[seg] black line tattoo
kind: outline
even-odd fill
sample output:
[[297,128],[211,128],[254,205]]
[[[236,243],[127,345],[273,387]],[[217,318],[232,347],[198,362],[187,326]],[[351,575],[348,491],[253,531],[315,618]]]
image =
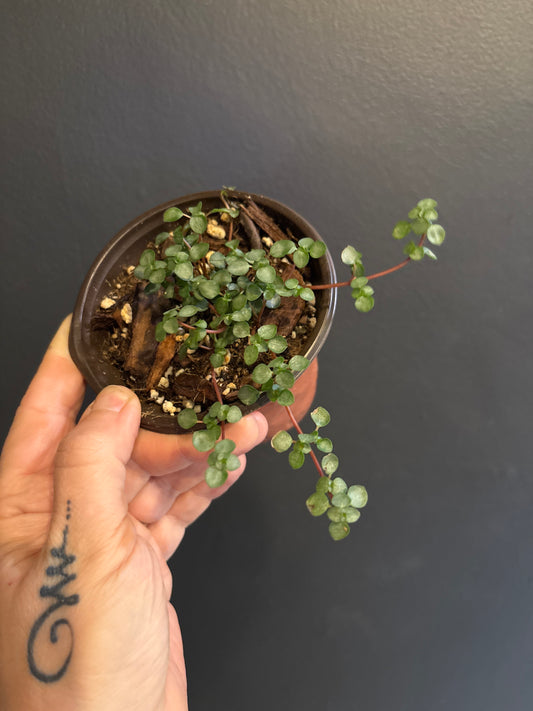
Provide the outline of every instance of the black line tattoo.
[[[72,656],[74,641],[73,629],[69,620],[64,617],[53,620],[48,619],[64,606],[72,606],[78,604],[80,598],[78,594],[65,595],[62,591],[66,585],[76,579],[76,574],[69,572],[68,567],[76,560],[76,556],[67,553],[67,543],[71,514],[70,499],[67,503],[66,522],[63,532],[63,538],[61,546],[52,548],[50,552],[51,556],[59,561],[57,565],[52,565],[46,568],[46,576],[60,580],[52,585],[43,585],[39,592],[41,598],[52,598],[53,600],[47,609],[40,615],[31,628],[27,646],[27,658],[31,674],[39,680],[46,683],[56,682],[62,678],[66,671]],[[40,632],[47,621],[49,622],[49,639],[52,644],[56,644],[58,640],[58,631],[60,627],[67,626],[70,636],[70,646],[65,660],[57,671],[50,673],[45,673],[36,662],[34,650]]]

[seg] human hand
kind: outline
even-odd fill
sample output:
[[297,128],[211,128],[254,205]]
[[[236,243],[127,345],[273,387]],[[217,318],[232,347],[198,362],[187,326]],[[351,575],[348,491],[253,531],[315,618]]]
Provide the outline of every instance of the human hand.
[[75,426],[75,419],[84,395],[83,380],[67,353],[68,320],[59,329],[19,409],[4,448],[0,465],[0,707],[5,711],[45,709],[92,711],[171,709],[175,711],[187,708],[185,671],[178,620],[170,603],[171,575],[165,560],[179,543],[186,527],[241,474],[245,462],[243,454],[263,439],[267,428],[264,418],[256,412],[228,428],[228,435],[236,441],[242,465],[220,489],[212,490],[202,481],[206,457],[193,449],[190,435],[171,436],[139,431],[140,409],[138,399],[126,388],[106,387]]

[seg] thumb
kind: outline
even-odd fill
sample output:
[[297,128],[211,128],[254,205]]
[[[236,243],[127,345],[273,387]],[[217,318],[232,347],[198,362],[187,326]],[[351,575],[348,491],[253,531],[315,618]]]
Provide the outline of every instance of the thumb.
[[140,418],[140,403],[132,391],[120,386],[110,386],[102,390],[78,425],[63,439],[58,448],[55,462],[54,483],[54,521],[60,529],[64,524],[66,511],[77,529],[85,532],[94,540],[101,540],[102,536],[108,537],[123,520],[127,512],[127,503],[124,496],[125,471],[139,430]]

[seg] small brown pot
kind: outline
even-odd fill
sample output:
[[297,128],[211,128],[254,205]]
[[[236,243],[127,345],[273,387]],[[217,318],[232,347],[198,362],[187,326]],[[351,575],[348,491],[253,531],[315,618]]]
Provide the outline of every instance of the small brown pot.
[[[148,242],[168,227],[163,221],[163,214],[168,207],[176,206],[185,209],[201,200],[206,212],[220,205],[220,191],[210,191],[181,197],[151,209],[125,226],[105,247],[94,262],[82,285],[75,305],[69,339],[69,345],[71,356],[92,389],[96,392],[111,384],[128,385],[122,372],[101,358],[103,338],[102,332],[91,328],[91,323],[102,300],[108,292],[110,280],[118,276],[124,267],[137,263]],[[311,225],[298,214],[283,204],[267,197],[241,192],[230,192],[230,198],[243,200],[249,197],[266,212],[283,228],[288,228],[296,238],[310,237],[316,240],[322,239]],[[331,326],[336,302],[336,289],[316,291],[317,323],[302,355],[311,360],[315,358],[326,339]],[[157,432],[170,434],[184,432],[177,423],[176,417],[165,413],[154,403],[149,403],[143,411],[142,427]],[[333,262],[328,251],[321,259],[311,261],[313,283],[335,283],[336,279]],[[268,402],[268,397],[264,393],[254,405],[245,407],[237,403],[245,414],[259,408]]]

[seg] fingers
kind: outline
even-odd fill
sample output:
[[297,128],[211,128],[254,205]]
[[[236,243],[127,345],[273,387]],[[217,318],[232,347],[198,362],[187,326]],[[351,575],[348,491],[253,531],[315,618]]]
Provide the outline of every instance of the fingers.
[[223,486],[212,489],[203,480],[187,492],[177,497],[174,503],[167,513],[159,520],[148,527],[163,556],[168,560],[175,551],[182,539],[186,528],[192,523],[208,508],[212,501],[226,492],[238,479],[244,471],[246,464],[246,455],[240,455],[241,466],[236,470],[230,473],[227,480]]
[[[163,435],[141,430],[134,448],[133,458],[137,465],[154,476],[161,476],[186,470],[191,464],[207,461],[207,454],[198,452],[192,444],[192,435]],[[268,427],[264,417],[259,412],[254,412],[237,423],[226,427],[226,436],[234,440],[237,446],[235,451],[237,454],[246,452],[261,442],[265,438]]]
[[158,477],[151,479],[144,485],[139,493],[133,499],[129,505],[128,509],[130,514],[134,516],[137,520],[147,524],[152,523],[160,519],[170,508],[178,495],[178,491],[174,489],[167,477]]
[[76,416],[83,400],[85,388],[83,378],[71,359],[68,350],[68,337],[71,316],[64,320],[52,341],[35,376],[21,402],[5,444],[2,458],[3,468],[7,476],[13,476],[41,472],[52,465],[56,449],[60,441],[74,425]]
[[140,418],[140,404],[136,396],[128,389],[117,386],[108,386],[98,395],[87,415],[62,441],[58,449],[55,466],[54,489],[54,515],[60,528],[64,525],[65,511],[71,509],[72,526],[96,539],[101,535],[106,536],[120,524],[127,512],[127,505],[124,494],[126,464],[129,460],[139,428]]
[[[153,523],[162,517],[170,508],[178,495],[188,491],[203,481],[207,461],[208,453],[201,454],[194,450],[196,461],[184,465],[183,461],[175,461],[171,458],[165,462],[165,466],[162,470],[164,474],[160,473],[147,481],[143,480],[137,470],[128,475],[128,493],[134,493],[130,500],[129,512],[139,520],[148,523]],[[236,440],[237,446],[235,452],[238,455],[251,450],[264,439],[268,426],[263,416],[254,412],[237,423],[226,428],[226,437]],[[160,463],[154,460],[155,470],[161,472]],[[167,472],[168,464],[177,466],[176,470]],[[134,482],[140,486],[135,493]],[[177,436],[178,441],[183,436]]]

